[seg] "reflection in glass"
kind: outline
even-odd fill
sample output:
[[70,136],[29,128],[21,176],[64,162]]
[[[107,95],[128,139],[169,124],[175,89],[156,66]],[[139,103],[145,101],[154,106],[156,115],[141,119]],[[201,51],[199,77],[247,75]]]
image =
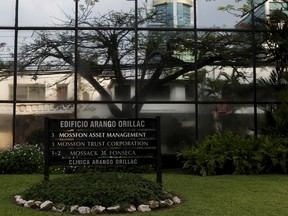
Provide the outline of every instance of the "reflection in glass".
[[[82,100],[85,98],[89,98],[89,100],[101,100],[105,101],[116,100],[130,100],[134,95],[133,90],[135,87],[134,81],[135,77],[134,63],[135,51],[135,32],[128,30],[108,30],[94,29],[96,30],[79,31],[78,43],[79,41],[78,72],[79,75],[78,80],[78,98]],[[102,19],[107,19],[107,17],[103,17]]]
[[48,0],[50,1],[44,0],[19,0],[19,26],[67,26],[72,24],[67,21],[71,20],[75,20],[74,16],[75,10],[75,1],[71,0],[67,1],[68,0]]
[[0,100],[10,100],[9,93],[9,87],[12,87],[14,78],[13,79],[14,69],[14,61],[13,57],[14,49],[14,32],[9,30],[0,30],[0,90],[1,88],[0,96]]
[[162,154],[174,154],[184,148],[190,147],[195,141],[195,109],[194,105],[184,104],[145,104],[140,112],[140,118],[153,118],[159,115],[161,123],[161,138]]
[[[45,76],[41,76],[40,78],[35,81],[31,81],[31,75],[24,76],[18,77],[18,81],[16,91],[16,99],[20,101],[28,101],[39,100],[41,101],[58,100],[60,101],[73,100],[74,92],[73,77],[69,79],[65,79],[66,82],[62,81],[60,84],[56,84],[61,81],[62,77],[59,75],[54,75],[53,78],[49,75]],[[11,85],[9,88],[9,99],[13,99],[13,89]],[[35,73],[35,70],[30,72]],[[61,73],[58,70],[57,73]]]
[[198,83],[199,89],[199,100],[205,101],[209,100],[210,101],[216,101],[214,100],[223,101],[253,101],[254,92],[253,83],[251,79],[252,75],[252,71],[247,70],[247,68],[237,68],[237,69],[229,67],[208,67],[210,66],[204,68],[199,71],[199,76],[203,76],[198,78],[203,82]]
[[287,89],[283,92],[281,94],[279,103],[270,103],[264,104],[266,103],[260,104],[258,106],[257,121],[259,130],[259,134],[263,135],[286,136],[287,136],[288,132],[288,127],[287,114],[288,116],[287,102],[288,98]]
[[16,103],[16,113],[15,144],[21,144],[19,145],[28,144],[44,144],[44,133],[45,121],[44,123],[45,116],[51,118],[66,118],[66,119],[74,117],[74,105],[70,104],[63,104],[41,103]]
[[200,32],[199,36],[198,53],[198,61],[200,66],[198,68],[198,96],[200,101],[211,100],[246,101],[253,101],[253,68],[252,64],[253,56],[252,46],[246,41],[251,41],[251,33],[223,32]]
[[1,1],[0,4],[0,26],[11,26],[15,24],[15,6],[16,0],[11,0],[7,1]]
[[135,114],[136,110],[135,111],[135,106],[133,103],[129,104],[112,103],[104,104],[88,104],[82,103],[84,104],[78,104],[77,109],[77,117],[80,118],[135,118]]
[[275,110],[276,112],[277,105],[279,108],[279,105],[273,104],[262,104],[257,106],[258,110],[257,115],[257,122],[259,133],[259,135],[265,135],[271,133],[275,128],[275,122],[272,114]]
[[193,41],[193,32],[161,31],[154,31],[152,30],[147,32],[142,31],[138,34],[142,36],[138,40],[139,47],[138,62],[139,66],[138,75],[138,89],[139,99],[143,101],[151,100],[153,101],[157,100],[166,101],[181,101],[192,100],[195,98],[194,94],[195,90],[194,91],[195,73],[196,67],[194,54],[195,48]]
[[17,75],[17,100],[73,100],[74,96],[74,67],[75,63],[74,56],[74,37],[73,31],[46,31],[23,31],[19,32],[18,68]]
[[[135,19],[135,9],[134,11],[135,5],[134,1],[120,0],[114,1],[116,0],[108,0],[95,2],[93,1],[85,1],[81,0],[83,1],[79,1],[79,18],[78,22],[79,26],[84,27],[82,26],[91,27],[104,27],[102,26],[109,27],[133,27]],[[121,23],[120,19],[124,19]],[[115,22],[116,19],[119,22]],[[129,22],[128,19],[126,19],[129,18]]]
[[[261,15],[263,19],[267,18],[272,19],[264,26],[266,31],[268,27],[271,32],[264,31],[256,35],[255,40],[257,47],[261,47],[262,49],[258,48],[257,53],[256,63],[258,67],[257,70],[257,89],[258,87],[257,98],[258,100],[264,102],[271,102],[279,100],[279,96],[287,87],[288,76],[287,73],[287,35],[282,33],[287,31],[286,20],[285,20],[287,12],[287,2],[285,3],[281,1],[266,1],[265,4],[261,4],[260,8],[255,12],[258,13],[261,7]],[[263,11],[265,9],[267,10],[267,14],[264,15]],[[260,15],[259,13],[256,15]]]
[[[184,147],[190,147],[195,140],[195,112],[194,105],[180,104],[144,104],[138,108],[140,109],[138,118],[153,118],[159,115],[161,119],[162,149],[162,153],[165,154],[175,153]],[[130,108],[134,106],[133,104],[79,104],[77,108],[78,112],[78,118],[96,118],[94,119],[103,118],[115,118],[119,117],[115,109],[120,109],[123,113],[130,105]],[[132,118],[136,118],[131,114],[127,117]]]
[[195,84],[194,80],[175,80],[168,83],[170,84],[154,87],[154,88],[150,90],[149,94],[143,89],[148,88],[150,84],[148,79],[145,85],[144,85],[142,89],[140,89],[139,95],[141,96],[140,100],[151,101],[168,101],[166,102],[173,101],[187,101],[194,100],[195,98]]
[[270,102],[277,101],[278,99],[279,94],[281,90],[285,85],[282,81],[286,80],[285,79],[285,73],[281,78],[281,74],[276,71],[275,70],[273,66],[269,66],[271,67],[265,67],[257,68],[257,101]]
[[[226,11],[220,11],[219,8],[221,6],[231,5],[232,4],[231,0],[211,1],[195,0],[197,5],[197,24],[199,28],[234,28],[234,27],[240,20],[239,16],[242,15],[240,10],[236,11],[237,12],[231,11],[233,12],[229,13]],[[243,2],[241,0],[240,3],[233,2],[233,6],[241,8],[243,6]],[[238,15],[234,14],[236,13],[240,13]]]
[[[219,11],[218,7],[230,4],[232,0],[211,1],[195,0],[37,0],[2,0],[0,4],[0,116],[4,120],[0,122],[0,149],[12,145],[12,131],[16,131],[16,144],[30,143],[34,135],[43,131],[43,115],[58,118],[126,118],[161,116],[163,131],[162,144],[164,154],[174,153],[184,146],[189,146],[199,134],[200,140],[206,135],[228,129],[242,135],[253,134],[255,125],[254,104],[261,103],[257,108],[258,133],[262,134],[272,112],[280,107],[282,90],[287,87],[287,49],[285,45],[286,36],[283,23],[271,15],[272,10],[285,5],[270,1],[261,4],[254,10],[256,30],[251,28],[251,14],[239,19],[226,12]],[[259,26],[259,17],[261,22],[270,19],[265,27],[277,29],[269,32]],[[11,119],[15,108],[17,117],[15,125]],[[16,3],[19,3],[19,21],[16,11]],[[267,6],[273,6],[263,14]],[[75,115],[74,106],[78,107]],[[234,1],[237,9],[239,4]],[[17,46],[17,53],[13,52]]]
[[13,132],[12,128],[13,124],[13,104],[1,103],[0,104],[0,119],[1,117],[0,126],[0,151],[2,150],[11,148],[13,145],[12,136],[13,138]]
[[207,135],[222,132],[226,130],[230,130],[235,134],[246,135],[250,134],[254,134],[254,108],[252,105],[240,104],[228,104],[222,103],[220,104],[205,104],[199,105],[199,138],[202,139]]
[[282,31],[271,32],[273,33],[264,32],[260,34],[257,34],[256,41],[257,43],[262,45],[261,53],[257,55],[257,91],[257,101],[268,102],[278,101],[280,93],[286,88],[288,79],[287,72],[287,58],[286,60],[287,49],[285,44],[286,36],[281,33]]
[[193,24],[193,1],[191,0],[176,0],[172,1],[168,0],[153,0],[152,3],[153,13],[155,13],[153,21],[149,23],[149,26],[156,27],[172,27],[176,28],[183,27],[191,27]]

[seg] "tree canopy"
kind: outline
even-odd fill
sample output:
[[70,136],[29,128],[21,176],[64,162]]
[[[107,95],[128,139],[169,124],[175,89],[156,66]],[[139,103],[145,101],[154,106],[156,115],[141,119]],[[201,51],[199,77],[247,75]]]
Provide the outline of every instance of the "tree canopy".
[[[191,31],[184,29],[164,30],[158,27],[151,29],[148,24],[153,22],[154,11],[144,14],[133,11],[125,12],[116,12],[112,11],[107,14],[95,16],[90,8],[97,5],[89,4],[84,7],[80,7],[80,12],[78,24],[81,28],[76,30],[40,30],[35,32],[33,40],[23,45],[19,54],[19,65],[24,74],[28,67],[35,69],[34,79],[41,74],[36,71],[44,67],[57,69],[61,74],[61,68],[70,68],[87,81],[101,96],[104,101],[113,101],[112,96],[101,81],[105,79],[113,80],[117,85],[117,91],[123,92],[121,100],[134,102],[136,95],[125,99],[125,82],[137,79],[137,96],[144,102],[149,95],[157,94],[163,86],[178,79],[195,79],[195,74],[207,66],[231,67],[238,77],[243,75],[239,68],[252,67],[254,57],[258,65],[271,65],[275,60],[275,39],[264,33],[256,37],[257,43],[253,44],[253,35],[248,32],[235,31],[231,32],[225,31]],[[136,107],[134,103],[124,105],[120,108],[114,103],[109,103],[109,108],[114,117],[130,117],[141,110],[142,104]],[[72,27],[75,22],[74,17],[67,16],[66,25]],[[143,30],[134,31],[137,24],[143,26]],[[272,45],[274,50],[267,49],[267,45]],[[271,24],[266,26],[271,29]]]

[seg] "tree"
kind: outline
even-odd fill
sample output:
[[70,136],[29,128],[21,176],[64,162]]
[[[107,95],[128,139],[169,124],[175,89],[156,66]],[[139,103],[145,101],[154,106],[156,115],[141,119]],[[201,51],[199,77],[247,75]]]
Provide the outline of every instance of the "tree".
[[272,12],[270,17],[267,23],[267,27],[272,31],[273,34],[267,35],[267,40],[270,42],[268,47],[275,57],[275,68],[271,72],[269,77],[259,79],[258,82],[260,86],[268,86],[270,90],[270,94],[274,96],[274,98],[280,103],[271,104],[263,107],[266,115],[266,125],[263,129],[264,133],[286,136],[288,133],[287,129],[288,125],[287,117],[288,111],[288,96],[287,92],[288,88],[288,38],[287,40],[288,32],[288,1],[281,2],[282,8]]
[[[235,72],[241,74],[236,67],[252,67],[251,59],[253,54],[251,45],[247,44],[247,39],[250,35],[244,34],[221,32],[206,32],[198,33],[195,41],[193,31],[152,31],[134,31],[135,19],[135,12],[113,12],[97,17],[92,16],[89,7],[80,7],[82,13],[79,15],[78,25],[87,28],[79,31],[76,39],[71,31],[37,31],[35,40],[22,46],[19,55],[19,65],[24,69],[31,66],[41,68],[46,67],[58,69],[65,67],[76,68],[78,74],[86,80],[101,96],[103,100],[112,102],[112,97],[102,83],[103,78],[112,79],[117,83],[119,93],[125,92],[125,82],[135,75],[135,67],[137,62],[138,97],[143,101],[150,95],[157,94],[163,86],[183,76],[190,76],[205,66],[226,66],[233,67]],[[109,103],[109,108],[114,117],[130,117],[141,110],[143,104],[124,104],[121,110],[115,103]],[[139,13],[137,19],[139,25],[152,22],[155,11],[143,15]],[[268,63],[270,55],[259,55],[266,52],[261,43],[257,47],[259,61]],[[74,17],[67,17],[67,27],[75,22]],[[183,59],[183,53],[190,55],[192,60],[188,61]],[[134,97],[127,99],[125,94],[120,95],[122,99],[134,101]],[[75,43],[77,43],[77,53],[74,57]],[[35,71],[34,78],[40,75]]]
[[[270,11],[269,17],[262,18],[256,17],[255,18],[254,28],[263,29],[267,31],[262,37],[264,42],[263,45],[269,55],[272,60],[270,76],[266,77],[260,77],[257,81],[259,87],[268,89],[270,91],[265,91],[263,97],[269,99],[274,98],[274,103],[259,106],[265,111],[266,120],[266,124],[262,132],[277,135],[282,135],[286,136],[288,133],[287,129],[288,125],[287,119],[288,109],[288,96],[287,92],[288,86],[288,38],[287,40],[288,32],[288,0],[281,0],[283,1],[269,2],[269,4],[273,4],[274,11]],[[253,4],[253,1],[247,1],[250,6],[245,8],[248,9],[242,14],[245,15],[257,10],[257,8],[264,5],[267,1],[266,0],[257,4]],[[221,10],[238,10],[234,7],[222,7]]]
[[[5,61],[4,59],[0,58],[0,81],[6,79],[6,78],[11,76],[13,73],[13,62],[9,61]],[[6,48],[6,43],[4,42],[0,42],[0,54],[3,50],[4,52],[5,46]]]
[[[113,12],[97,17],[90,17],[91,10],[88,8],[81,7],[82,14],[79,17],[79,26],[85,26],[88,30],[79,30],[77,40],[70,31],[36,31],[37,36],[35,40],[22,46],[19,55],[19,64],[25,73],[25,68],[32,67],[43,68],[43,65],[50,68],[59,69],[65,67],[76,68],[78,74],[86,80],[100,94],[102,99],[106,101],[112,101],[111,96],[107,90],[102,84],[100,78],[113,79],[117,84],[119,92],[125,92],[125,81],[131,79],[131,74],[127,71],[133,71],[132,75],[135,76],[135,51],[137,44],[138,54],[138,88],[139,96],[144,100],[147,96],[155,92],[165,84],[176,79],[187,72],[192,71],[214,61],[219,58],[218,56],[204,57],[197,64],[193,63],[187,63],[178,58],[172,56],[173,50],[166,49],[170,41],[167,40],[165,35],[159,32],[138,32],[138,36],[133,29],[135,20],[134,11],[126,12]],[[136,112],[135,104],[127,104],[120,109],[113,103],[109,103],[109,108],[112,114],[116,117],[128,117],[141,110],[141,104]],[[151,19],[151,15],[144,17],[138,17],[139,23],[144,23]],[[74,17],[67,17],[67,25],[75,22]],[[75,42],[77,42],[77,56],[73,55],[75,48]],[[34,76],[35,80],[41,74],[36,72]],[[172,68],[180,68],[175,71],[172,72]],[[134,97],[127,100],[133,101]]]

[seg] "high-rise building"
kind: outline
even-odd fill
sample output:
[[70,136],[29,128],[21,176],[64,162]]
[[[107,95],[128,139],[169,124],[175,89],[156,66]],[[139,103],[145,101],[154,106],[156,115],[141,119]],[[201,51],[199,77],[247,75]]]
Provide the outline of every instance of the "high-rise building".
[[193,0],[153,0],[152,2],[154,7],[156,11],[156,18],[155,22],[160,25],[162,25],[166,27],[188,27],[192,25],[192,17],[191,12],[193,4]]
[[254,13],[255,21],[260,20],[258,19],[266,21],[270,18],[271,12],[272,12],[276,10],[280,10],[288,15],[287,8],[288,3],[282,0],[254,0],[253,5],[250,6],[251,11],[239,22],[234,26],[237,28],[250,28],[252,24],[252,11],[251,7],[255,8],[254,9]]

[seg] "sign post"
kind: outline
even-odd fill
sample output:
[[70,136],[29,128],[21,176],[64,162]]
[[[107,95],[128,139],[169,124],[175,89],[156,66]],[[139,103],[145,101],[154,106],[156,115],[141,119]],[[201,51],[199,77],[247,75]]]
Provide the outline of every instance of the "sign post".
[[155,118],[134,119],[51,119],[45,118],[46,136],[46,142],[44,151],[45,155],[45,160],[44,179],[49,181],[49,167],[53,165],[68,166],[92,166],[101,165],[110,166],[125,165],[129,166],[136,165],[156,165],[157,179],[157,183],[162,183],[160,135],[160,117]]
[[44,180],[47,181],[49,180],[49,165],[50,167],[49,158],[49,129],[50,131],[49,126],[49,118],[46,117],[45,120],[45,130],[44,141],[45,139],[44,148]]

